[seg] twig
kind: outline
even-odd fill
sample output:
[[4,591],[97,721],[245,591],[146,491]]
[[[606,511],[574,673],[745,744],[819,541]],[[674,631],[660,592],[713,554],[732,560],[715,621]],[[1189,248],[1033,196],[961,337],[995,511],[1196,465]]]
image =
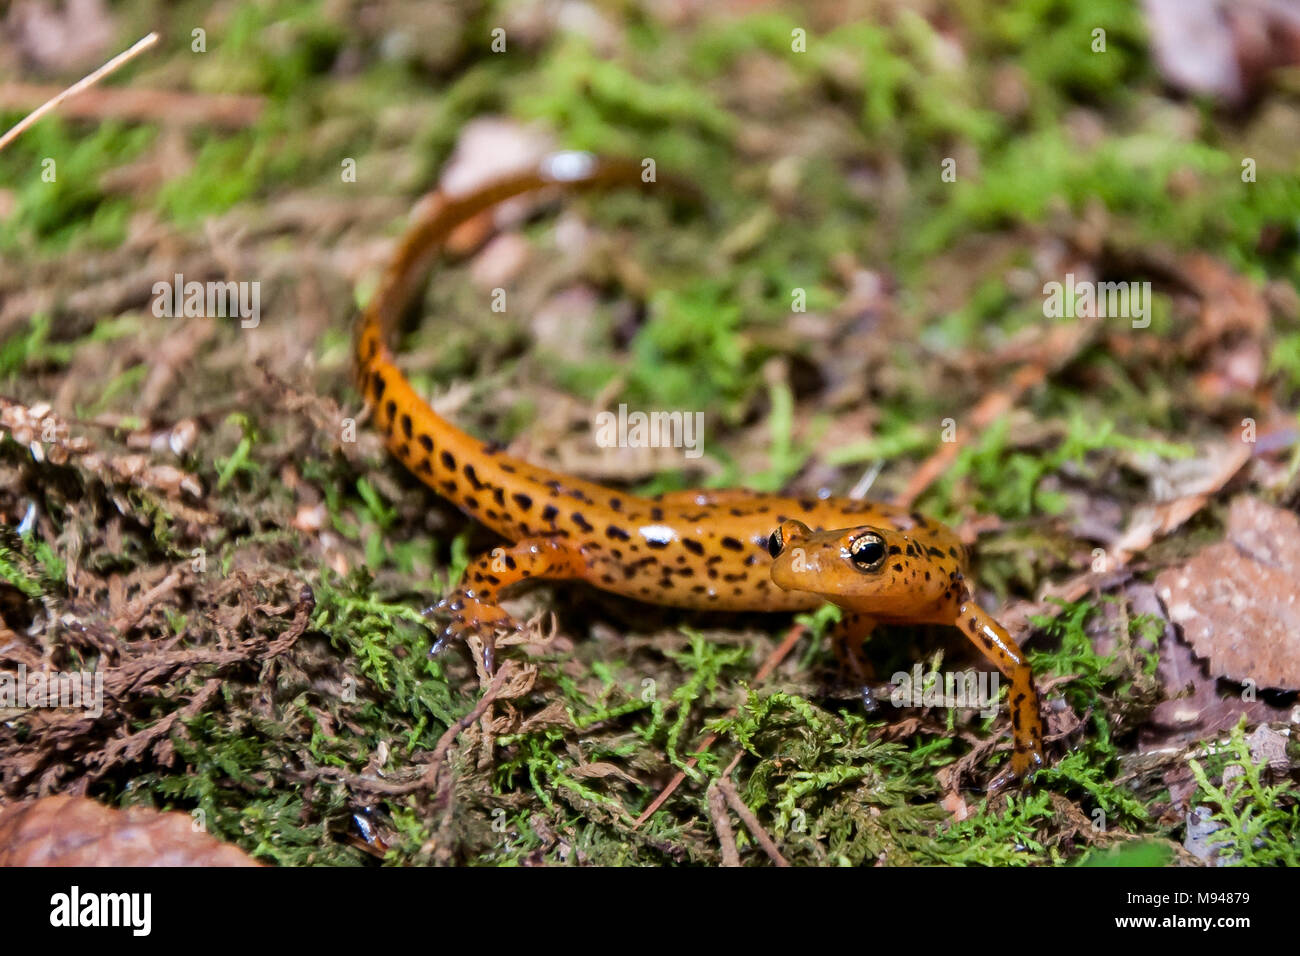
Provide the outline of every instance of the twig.
[[753,837],[776,866],[781,867],[790,867],[789,863],[783,856],[754,814],[741,798],[730,779],[720,778],[714,784],[740,818]]
[[57,108],[63,102],[90,87],[157,43],[159,36],[156,32],[151,32],[132,46],[74,84],[48,100],[21,120],[0,138],[0,151],[12,141],[50,112]]
[[1031,365],[1020,368],[1013,376],[1011,383],[1005,388],[996,390],[985,395],[971,412],[967,428],[958,440],[944,443],[919,467],[894,503],[907,509],[936,480],[945,473],[955,460],[964,443],[965,438],[974,436],[1012,408],[1029,389],[1044,380],[1047,371],[1042,367]]
[[[448,752],[460,733],[476,723],[502,690],[509,669],[501,666],[473,709],[468,713],[448,727],[435,746],[432,757],[419,777],[401,782],[380,779],[366,775],[349,773],[333,768],[323,768],[315,774],[320,778],[339,781],[372,793],[388,795],[402,795],[433,788],[437,783]],[[438,787],[438,794],[442,793],[444,787]]]
[[[795,625],[782,642],[768,657],[755,675],[755,684],[763,681],[788,655],[805,632],[803,625]],[[633,830],[638,828],[648,820],[686,779],[686,772],[679,771],[632,825]],[[717,739],[717,734],[709,734],[696,750],[706,752]],[[699,759],[693,756],[686,763],[686,767],[694,767]],[[738,708],[733,708],[725,715],[729,718],[736,715]]]
[[470,712],[450,726],[439,739],[430,762],[427,766],[419,782],[419,786],[432,788],[436,782],[447,754],[459,734],[477,722],[502,690],[509,668],[501,666],[474,708]]
[[714,781],[707,790],[707,798],[710,815],[719,839],[723,867],[741,867],[741,863],[732,826],[728,814],[726,799],[719,788],[718,781]]
[[1034,347],[1032,356],[1016,370],[1008,384],[985,395],[970,412],[966,426],[959,433],[956,441],[946,442],[919,467],[895,502],[902,507],[910,507],[931,484],[946,472],[956,459],[963,445],[1013,408],[1027,392],[1046,380],[1048,376],[1066,365],[1091,341],[1099,326],[1097,317],[1082,317],[1078,323],[1068,326],[1059,326],[1050,331]]
[[[246,127],[256,122],[265,106],[265,98],[256,95],[206,94],[151,88],[105,87],[89,90],[61,108],[65,115],[83,119],[115,118],[141,122],[156,122],[180,127],[213,126],[234,129]],[[48,85],[9,82],[0,87],[0,110],[24,110],[44,102],[59,93],[59,88]]]

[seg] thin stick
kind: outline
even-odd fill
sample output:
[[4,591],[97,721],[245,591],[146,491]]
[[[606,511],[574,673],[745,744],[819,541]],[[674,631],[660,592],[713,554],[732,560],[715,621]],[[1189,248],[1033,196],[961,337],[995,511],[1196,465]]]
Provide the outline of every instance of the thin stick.
[[[796,625],[787,634],[784,640],[768,657],[755,675],[754,684],[760,683],[785,659],[806,631],[802,625]],[[632,828],[637,829],[650,819],[653,815],[686,779],[686,773],[680,770],[669,783],[635,821]],[[707,752],[717,738],[717,734],[709,734],[697,749],[701,752]],[[699,758],[693,757],[687,761],[687,767],[694,767]],[[728,718],[736,716],[739,708],[732,708],[727,714]]]
[[54,110],[63,102],[93,85],[157,43],[159,36],[156,32],[151,32],[127,50],[107,62],[96,70],[50,99],[26,116],[0,138],[0,150],[2,150],[13,140],[48,113]]
[[720,844],[723,867],[741,867],[741,863],[732,826],[728,817],[727,802],[716,782],[707,789],[708,806]]
[[752,811],[740,797],[733,783],[728,779],[722,778],[714,784],[740,818],[753,837],[775,865],[779,867],[790,867],[789,863],[784,857]]
[[[212,125],[227,128],[243,128],[255,122],[266,105],[265,98],[257,95],[205,94],[150,88],[119,86],[90,89],[60,105],[65,116],[86,119],[121,119],[132,122],[155,122],[182,127]],[[7,82],[0,86],[0,110],[26,111],[58,94],[61,89],[56,86]]]

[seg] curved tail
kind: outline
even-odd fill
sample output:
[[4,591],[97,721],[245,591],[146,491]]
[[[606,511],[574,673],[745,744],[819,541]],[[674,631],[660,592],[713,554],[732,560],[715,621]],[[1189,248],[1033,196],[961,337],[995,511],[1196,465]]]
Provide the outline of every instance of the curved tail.
[[[457,227],[506,199],[555,187],[576,191],[616,185],[643,185],[640,163],[604,159],[582,152],[562,152],[549,155],[533,170],[500,178],[467,195],[451,197],[437,192],[427,212],[403,235],[372,299],[360,316],[355,341],[356,380],[390,449],[419,479],[467,513],[513,541],[540,527],[528,508],[519,505],[545,493],[582,501],[610,494],[605,488],[542,469],[502,454],[499,448],[476,440],[438,415],[415,391],[394,363],[388,340],[432,262]],[[694,193],[692,188],[676,181],[659,182],[674,192]]]

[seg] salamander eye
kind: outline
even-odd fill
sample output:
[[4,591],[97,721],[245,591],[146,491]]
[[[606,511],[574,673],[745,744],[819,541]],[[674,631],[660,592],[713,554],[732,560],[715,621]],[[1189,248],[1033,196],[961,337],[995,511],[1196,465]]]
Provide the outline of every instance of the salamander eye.
[[783,550],[784,542],[781,530],[778,526],[771,534],[768,540],[768,551],[772,558],[777,558]]
[[864,571],[876,571],[884,561],[887,553],[884,540],[881,536],[873,533],[867,533],[855,539],[851,544],[849,550],[851,559],[857,568]]

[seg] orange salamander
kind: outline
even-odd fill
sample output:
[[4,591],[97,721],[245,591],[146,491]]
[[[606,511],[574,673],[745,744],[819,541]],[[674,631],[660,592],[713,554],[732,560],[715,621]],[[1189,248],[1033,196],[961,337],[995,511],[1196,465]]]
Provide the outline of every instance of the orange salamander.
[[521,627],[497,602],[510,587],[531,579],[578,579],[603,590],[641,601],[683,608],[729,611],[807,612],[829,601],[844,609],[835,637],[841,648],[859,646],[877,623],[936,623],[958,627],[1008,680],[1014,747],[1010,764],[990,785],[993,790],[1042,766],[1042,726],[1037,693],[1024,654],[1003,628],[975,602],[965,575],[966,551],[951,530],[916,513],[882,504],[844,498],[785,497],[742,489],[685,491],[643,498],[539,467],[506,454],[502,446],[473,438],[439,416],[413,388],[395,364],[386,340],[452,230],[508,198],[541,190],[625,186],[655,189],[656,183],[643,183],[639,164],[603,160],[586,153],[554,153],[528,172],[501,178],[466,195],[434,194],[424,214],[408,229],[360,320],[356,340],[357,380],[391,452],[427,486],[512,543],[471,562],[459,587],[437,606],[451,620],[441,638],[477,635],[484,641],[486,666],[491,670],[493,639],[498,632]]

